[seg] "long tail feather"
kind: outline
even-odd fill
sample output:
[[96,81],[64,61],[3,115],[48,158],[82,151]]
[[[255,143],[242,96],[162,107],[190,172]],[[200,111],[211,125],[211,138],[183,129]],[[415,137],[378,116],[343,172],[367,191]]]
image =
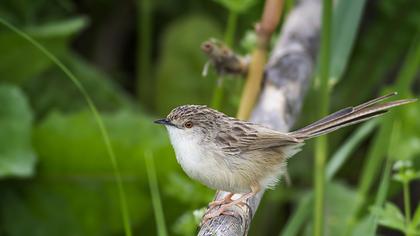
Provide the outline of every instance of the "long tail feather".
[[329,133],[340,128],[365,121],[372,118],[379,116],[387,112],[390,108],[402,105],[416,101],[418,99],[406,99],[400,100],[379,104],[378,103],[388,98],[397,94],[395,91],[394,93],[388,94],[369,101],[360,105],[353,107],[344,108],[309,125],[296,131],[289,133],[295,138],[304,140],[319,136],[325,134]]

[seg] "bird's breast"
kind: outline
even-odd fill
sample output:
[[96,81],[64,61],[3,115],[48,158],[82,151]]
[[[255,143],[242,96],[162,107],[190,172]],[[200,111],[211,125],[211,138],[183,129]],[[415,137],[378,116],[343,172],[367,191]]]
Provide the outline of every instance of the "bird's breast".
[[[235,192],[242,192],[242,187],[247,188],[248,187],[245,183],[244,186],[237,179],[241,176],[236,176],[235,172],[233,172],[224,158],[217,150],[216,146],[213,147],[211,143],[203,143],[195,137],[190,137],[181,130],[175,130],[178,128],[168,127],[169,136],[173,147],[175,151],[176,157],[178,162],[189,177],[198,181],[213,189]],[[233,186],[235,185],[242,185],[240,186]]]

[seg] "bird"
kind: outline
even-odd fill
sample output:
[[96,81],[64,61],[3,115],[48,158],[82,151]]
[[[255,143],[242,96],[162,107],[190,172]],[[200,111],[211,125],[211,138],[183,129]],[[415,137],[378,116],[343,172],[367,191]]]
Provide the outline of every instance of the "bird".
[[[416,99],[405,99],[381,103],[384,100],[398,93],[394,92],[366,102],[357,106],[344,108],[300,129],[290,132],[280,132],[258,124],[231,117],[221,112],[203,105],[184,105],[174,108],[164,119],[160,119],[153,122],[166,126],[171,143],[175,152],[177,161],[188,176],[212,189],[229,192],[224,199],[210,203],[205,218],[209,219],[225,213],[229,207],[237,204],[241,205],[249,198],[255,195],[261,190],[274,188],[281,177],[286,174],[287,160],[301,150],[306,140],[326,134],[341,128],[383,115],[391,108],[416,101]],[[238,199],[232,200],[233,194],[243,194]],[[217,210],[209,211],[218,205]]]

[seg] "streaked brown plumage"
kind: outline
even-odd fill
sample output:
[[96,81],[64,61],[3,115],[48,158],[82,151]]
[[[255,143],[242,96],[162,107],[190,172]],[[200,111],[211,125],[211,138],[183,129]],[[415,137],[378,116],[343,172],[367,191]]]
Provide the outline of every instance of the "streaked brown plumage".
[[292,132],[286,133],[273,130],[260,125],[230,117],[216,110],[200,105],[186,105],[178,107],[172,110],[166,119],[156,121],[156,123],[163,124],[167,127],[178,161],[184,170],[190,177],[199,181],[211,188],[236,193],[246,193],[240,199],[233,201],[229,198],[225,199],[223,207],[208,216],[212,217],[221,213],[228,207],[254,195],[261,189],[274,187],[278,179],[285,171],[287,159],[299,151],[305,140],[325,134],[346,126],[361,122],[383,114],[390,108],[415,101],[415,99],[408,99],[389,102],[380,104],[383,100],[396,94],[392,93],[372,100],[358,106],[345,108],[305,127]]

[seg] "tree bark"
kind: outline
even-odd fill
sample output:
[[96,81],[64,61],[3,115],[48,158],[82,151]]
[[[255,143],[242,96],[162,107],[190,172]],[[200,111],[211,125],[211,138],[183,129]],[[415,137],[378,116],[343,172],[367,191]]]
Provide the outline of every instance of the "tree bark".
[[[270,58],[265,70],[265,82],[257,104],[252,112],[251,121],[281,131],[287,131],[292,127],[296,120],[300,111],[305,94],[309,86],[315,67],[315,60],[317,56],[318,50],[320,26],[321,4],[320,0],[302,0],[291,12],[287,17],[280,36]],[[198,235],[203,236],[233,236],[246,235],[248,231],[253,217],[257,209],[264,192],[263,191],[247,201],[247,206],[236,206],[231,209],[234,213],[234,216],[223,215],[214,218],[205,223],[201,228]],[[219,192],[215,198],[222,199],[228,192]],[[234,199],[239,197],[239,194],[235,194]]]

